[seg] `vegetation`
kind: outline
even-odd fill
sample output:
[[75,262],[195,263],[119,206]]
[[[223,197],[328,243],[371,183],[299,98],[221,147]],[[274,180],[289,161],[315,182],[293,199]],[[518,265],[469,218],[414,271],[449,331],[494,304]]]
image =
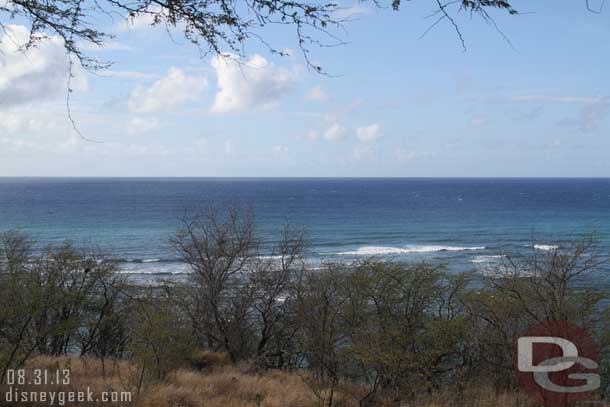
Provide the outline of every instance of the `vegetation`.
[[372,406],[377,405],[442,406],[530,406],[529,402],[518,390],[513,368],[514,344],[518,334],[534,324],[549,320],[566,320],[583,327],[595,336],[603,357],[607,359],[610,337],[606,291],[587,284],[592,274],[604,272],[607,263],[589,239],[548,251],[533,250],[528,256],[507,256],[484,275],[470,273],[451,275],[440,265],[400,263],[374,258],[353,264],[324,263],[320,269],[310,269],[302,257],[306,247],[306,234],[299,228],[286,226],[273,246],[259,238],[252,213],[231,208],[224,210],[209,210],[184,220],[171,242],[192,271],[188,284],[173,282],[144,287],[133,285],[118,274],[114,263],[93,250],[77,250],[71,243],[40,249],[24,235],[8,231],[0,239],[0,371],[3,387],[8,369],[70,366],[77,384],[132,392],[136,396],[130,405],[155,406]]
[[[0,30],[8,19],[14,19],[29,22],[31,35],[25,49],[36,45],[50,35],[57,36],[63,40],[66,51],[86,68],[93,70],[108,66],[107,62],[100,61],[88,55],[84,50],[93,45],[100,47],[114,34],[102,28],[100,17],[118,18],[130,21],[139,18],[155,26],[161,25],[169,31],[180,31],[185,39],[197,46],[204,53],[210,52],[220,55],[230,52],[244,57],[244,46],[250,39],[258,40],[273,53],[284,54],[284,52],[276,49],[264,39],[264,28],[270,25],[282,25],[294,28],[297,44],[310,66],[321,72],[321,67],[310,64],[309,49],[310,45],[321,46],[339,45],[343,43],[329,28],[341,28],[345,22],[341,5],[332,2],[326,3],[313,0],[251,0],[240,2],[225,0],[92,0],[7,0],[0,3]],[[450,14],[461,10],[482,16],[489,21],[488,9],[501,9],[513,14],[517,13],[507,0],[464,0],[444,2],[433,0],[432,5],[437,11],[434,15],[437,19],[433,26],[444,20],[452,22],[461,40],[462,38],[458,28]],[[394,0],[386,2],[373,0],[373,5],[380,7],[390,6],[397,11],[402,1]]]
[[[208,353],[204,358],[208,364],[205,370],[181,369],[171,372],[163,381],[151,382],[137,395],[138,388],[137,381],[139,373],[135,365],[126,361],[107,360],[103,365],[99,359],[38,356],[27,362],[26,370],[45,369],[52,370],[70,365],[74,382],[67,386],[26,386],[20,390],[31,391],[78,391],[88,387],[97,394],[106,391],[112,391],[120,397],[126,393],[133,394],[133,402],[99,403],[79,403],[78,406],[95,406],[108,405],[126,407],[136,405],[140,407],[251,407],[255,406],[278,407],[316,407],[322,405],[303,374],[277,370],[254,372],[248,364],[227,365],[225,355]],[[493,389],[469,387],[465,396],[470,407],[535,407],[525,395],[515,392],[496,393]],[[356,407],[362,405],[358,402],[366,393],[366,388],[343,382],[335,389],[334,406]],[[444,390],[431,395],[426,395],[408,405],[418,407],[462,406],[449,391]],[[396,406],[391,400],[379,400],[378,406]],[[15,406],[10,403],[4,404],[0,399],[0,406]],[[322,394],[327,394],[329,389],[322,389]]]

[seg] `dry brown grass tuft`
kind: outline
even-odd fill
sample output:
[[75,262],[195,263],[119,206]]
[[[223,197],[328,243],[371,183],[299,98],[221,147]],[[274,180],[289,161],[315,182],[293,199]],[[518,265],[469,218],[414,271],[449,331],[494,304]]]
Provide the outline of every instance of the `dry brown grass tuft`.
[[314,395],[298,375],[284,372],[274,372],[262,375],[246,375],[238,367],[225,367],[205,374],[182,370],[172,373],[168,379],[168,383],[160,384],[152,388],[145,397],[142,403],[142,407],[230,407],[253,406],[283,407],[288,406],[298,407],[312,406],[316,405]]
[[[138,399],[137,394],[140,371],[136,366],[125,361],[101,360],[87,358],[49,357],[35,357],[27,363],[26,369],[45,369],[52,371],[59,369],[71,369],[71,381],[69,386],[22,386],[24,391],[81,391],[89,387],[93,392],[112,391],[132,391],[133,403],[112,403],[74,404],[78,406],[165,407],[314,407],[328,404],[330,389],[315,385],[306,375],[276,370],[256,374],[247,364],[235,366],[230,364],[227,355],[202,351],[194,359],[199,361],[201,370],[176,370],[162,382],[143,387]],[[472,386],[460,394],[450,389],[441,390],[431,396],[422,395],[422,399],[409,402],[408,407],[531,407],[535,405],[522,393],[497,393],[491,389]],[[333,407],[356,407],[366,393],[366,389],[353,383],[340,383],[333,395]],[[389,398],[385,400],[378,400],[372,405],[381,407],[398,406],[397,402]],[[12,404],[3,404],[0,399],[0,406],[4,407]]]
[[196,350],[191,357],[191,363],[193,368],[197,370],[209,370],[211,369],[229,365],[231,362],[229,355],[225,353],[207,351],[205,350]]
[[[131,392],[132,401],[136,399],[138,371],[135,366],[126,361],[106,360],[102,361],[98,359],[84,358],[58,357],[39,356],[31,359],[27,362],[23,369],[26,373],[25,384],[20,385],[17,381],[10,386],[6,382],[0,386],[0,392],[4,395],[9,389],[20,393],[35,394],[39,397],[41,393],[63,393],[67,400],[66,393],[91,391],[97,399],[93,402],[74,402],[65,404],[85,407],[94,406],[135,406],[135,402],[103,402],[99,400],[103,392],[114,393],[119,397],[120,393]],[[27,406],[43,406],[49,404],[40,402],[36,403],[23,403],[7,402],[3,396],[0,400],[0,406],[22,405]],[[61,381],[65,378],[63,371],[69,369],[69,384],[57,384],[55,372],[59,371]],[[44,377],[44,373],[37,374],[36,372],[47,372],[47,379],[42,379],[42,384],[36,384],[35,377]]]
[[170,384],[160,385],[155,387],[152,392],[145,396],[140,406],[157,407],[197,407],[206,403],[205,400],[201,400],[198,396],[197,392],[191,389]]
[[109,388],[127,390],[132,390],[137,381],[138,371],[134,365],[126,361],[109,359],[104,360],[88,358],[54,357],[40,356],[32,359],[27,362],[25,368],[30,370],[39,369],[50,371],[54,371],[58,369],[70,369],[70,385],[77,387],[80,385],[89,386],[93,389],[105,389]]

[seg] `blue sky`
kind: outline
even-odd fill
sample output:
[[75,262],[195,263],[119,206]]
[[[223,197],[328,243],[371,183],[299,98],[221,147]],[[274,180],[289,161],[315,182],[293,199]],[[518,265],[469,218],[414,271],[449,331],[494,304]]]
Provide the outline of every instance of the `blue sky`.
[[116,63],[107,71],[94,75],[78,71],[73,81],[72,114],[82,134],[99,142],[87,142],[73,132],[66,114],[66,59],[58,40],[51,40],[24,56],[13,51],[24,32],[19,21],[0,20],[11,25],[0,46],[0,176],[610,176],[610,137],[610,85],[606,75],[610,64],[610,10],[599,15],[588,12],[583,2],[563,1],[514,3],[525,14],[513,17],[493,12],[496,22],[512,43],[511,48],[493,28],[479,18],[464,14],[456,16],[468,47],[465,53],[451,25],[443,23],[420,39],[433,20],[424,18],[433,10],[434,1],[405,2],[399,12],[375,9],[368,3],[345,4],[355,16],[342,35],[348,44],[334,48],[312,49],[312,59],[320,63],[331,76],[320,75],[307,68],[290,29],[273,27],[263,34],[278,49],[294,50],[289,57],[272,56],[256,42],[247,44],[248,61],[241,63],[200,56],[198,50],[176,35],[172,41],[163,29],[149,27],[144,20],[129,24],[101,19],[99,24],[117,35],[104,49],[91,49],[91,53]]

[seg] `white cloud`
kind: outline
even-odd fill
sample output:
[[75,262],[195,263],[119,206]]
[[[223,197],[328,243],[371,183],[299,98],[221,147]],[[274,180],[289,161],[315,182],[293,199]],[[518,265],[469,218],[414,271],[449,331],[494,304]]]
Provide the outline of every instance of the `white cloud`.
[[27,133],[38,132],[42,130],[49,130],[56,126],[52,116],[48,115],[40,114],[41,112],[36,110],[30,109],[30,106],[21,106],[18,108],[11,108],[3,110],[0,110],[0,128],[6,132],[11,134],[27,132]]
[[[4,35],[0,40],[0,108],[48,100],[67,95],[69,63],[62,41],[56,35],[44,40],[34,47],[25,52],[19,48],[28,41],[29,31],[26,27],[19,25],[6,25]],[[73,90],[87,90],[87,82],[82,70],[76,63],[73,67],[73,76],[71,86]]]
[[256,54],[246,62],[237,61],[233,56],[221,57],[214,57],[211,64],[216,71],[219,90],[210,110],[215,113],[223,113],[258,108],[264,109],[272,106],[282,97],[292,90],[297,80],[296,72],[275,66],[260,55]]
[[329,100],[330,100],[330,96],[320,87],[322,86],[316,86],[310,90],[306,97],[308,100],[312,101],[325,102]]
[[0,0],[0,9],[10,10],[14,10],[15,7],[13,3],[12,3],[7,0]]
[[101,72],[101,76],[105,76],[118,78],[133,79],[155,79],[161,76],[157,74],[148,73],[137,71],[121,71],[109,70],[105,70]]
[[370,9],[360,4],[356,4],[346,7],[339,7],[333,14],[333,18],[340,20],[347,21],[355,18],[369,13]]
[[172,66],[169,70],[166,76],[153,83],[151,87],[145,88],[138,86],[131,94],[128,105],[131,112],[144,113],[156,112],[175,107],[185,102],[197,100],[200,94],[207,86],[207,80],[203,77],[186,75],[181,69]]
[[310,130],[305,136],[305,138],[311,141],[316,141],[322,139],[329,141],[335,141],[340,140],[344,138],[348,135],[348,129],[339,123],[335,122],[329,127],[325,130],[321,132],[316,130]]
[[13,153],[28,152],[40,150],[36,143],[33,143],[32,141],[11,137],[0,137],[0,154]]
[[361,141],[368,142],[377,140],[383,136],[380,125],[378,124],[372,124],[365,127],[360,127],[356,129],[357,138]]
[[57,153],[67,154],[71,154],[76,152],[80,150],[83,142],[82,138],[72,132],[67,138],[55,145],[53,151]]
[[154,16],[157,15],[167,16],[167,10],[158,5],[150,5],[147,9],[133,17],[130,17],[125,20],[120,22],[117,27],[119,31],[134,30],[139,30],[145,28],[149,28],[155,25],[156,21]]
[[347,129],[341,125],[337,123],[335,123],[324,132],[323,136],[326,140],[333,141],[339,140],[347,136]]
[[[79,150],[84,142],[82,138],[73,131],[72,125],[66,114],[62,103],[43,102],[32,104],[26,104],[0,111],[0,154],[14,152],[22,153],[22,157],[27,157],[27,154],[39,153],[48,156],[55,154],[73,154]],[[89,120],[77,106],[72,113],[79,119],[77,124],[82,124],[82,128],[88,128]],[[86,137],[90,135],[87,131],[83,130]],[[7,158],[3,157],[0,161]]]
[[159,121],[155,118],[149,118],[135,117],[130,119],[127,125],[127,133],[132,136],[137,135],[143,134],[156,129],[159,127]]
[[[0,133],[3,137],[1,151],[35,151],[51,153],[59,151],[65,152],[73,142],[64,142],[65,136],[73,133],[72,124],[68,118],[65,100],[68,94],[69,62],[62,41],[58,37],[52,36],[39,42],[37,46],[25,51],[20,48],[29,39],[29,29],[20,25],[6,25],[4,31],[0,30]],[[87,91],[87,80],[81,67],[75,63],[72,67],[73,77],[70,84],[73,91]],[[73,102],[71,108],[72,113],[76,120],[83,118],[77,102]],[[60,136],[51,144],[42,142],[53,137],[53,134]]]
[[[73,125],[68,116],[64,99],[57,101],[35,102],[12,106],[0,106],[0,136],[5,137],[2,148],[45,153],[72,153],[83,139],[74,130]],[[101,127],[92,114],[79,102],[74,103],[71,108],[71,112],[78,128],[86,138],[100,140],[102,136],[93,129]]]
[[132,30],[138,30],[144,28],[152,27],[154,23],[154,17],[149,14],[141,14],[133,18],[130,18],[120,23],[118,27],[119,31]]
[[132,48],[125,44],[121,43],[117,41],[107,41],[100,45],[94,43],[88,42],[84,42],[78,45],[83,51],[110,51],[127,50],[131,50]]

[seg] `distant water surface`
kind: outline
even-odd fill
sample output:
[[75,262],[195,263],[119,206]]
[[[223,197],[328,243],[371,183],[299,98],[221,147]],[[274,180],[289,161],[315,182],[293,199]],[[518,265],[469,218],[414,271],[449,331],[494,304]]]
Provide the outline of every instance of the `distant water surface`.
[[253,207],[260,232],[271,243],[279,228],[287,222],[306,226],[311,244],[307,257],[314,262],[334,258],[349,260],[378,255],[413,261],[425,260],[448,263],[451,269],[459,271],[475,268],[499,258],[502,253],[525,250],[537,238],[540,250],[548,249],[550,240],[560,240],[594,232],[604,250],[610,249],[610,179],[100,179],[0,178],[0,230],[21,229],[43,243],[55,243],[68,239],[80,244],[95,244],[120,259],[122,271],[142,276],[160,276],[185,272],[167,243],[168,237],[177,229],[182,213],[211,204],[234,203]]

